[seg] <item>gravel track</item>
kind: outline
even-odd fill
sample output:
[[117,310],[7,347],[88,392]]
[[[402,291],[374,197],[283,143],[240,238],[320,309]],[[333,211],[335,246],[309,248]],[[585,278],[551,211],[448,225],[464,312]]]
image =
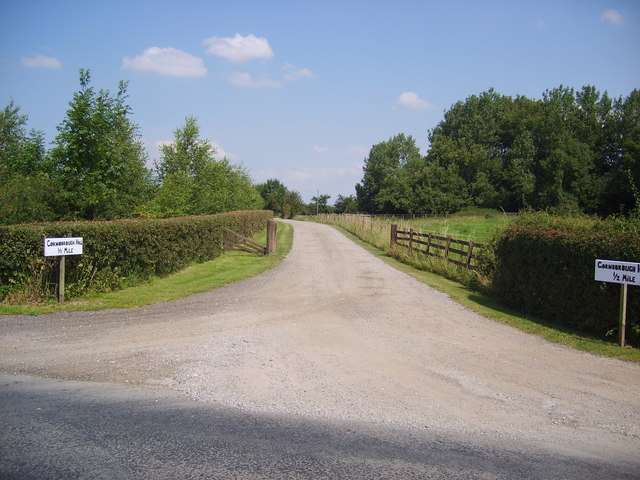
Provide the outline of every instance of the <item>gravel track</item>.
[[63,312],[35,317],[0,316],[0,372],[58,379],[127,384],[177,392],[190,399],[261,413],[285,414],[335,421],[352,421],[420,431],[451,432],[500,443],[525,442],[551,452],[640,466],[640,365],[595,356],[554,344],[484,318],[459,306],[446,296],[383,263],[329,226],[294,221],[294,247],[282,264],[268,273],[213,291],[172,302],[137,309],[94,312]]

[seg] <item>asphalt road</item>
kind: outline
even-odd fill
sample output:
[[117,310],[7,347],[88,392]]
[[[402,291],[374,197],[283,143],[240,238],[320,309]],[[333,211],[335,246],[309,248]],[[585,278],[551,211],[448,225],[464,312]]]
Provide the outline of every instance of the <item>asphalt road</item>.
[[606,463],[553,455],[516,442],[507,448],[493,444],[491,439],[458,438],[430,431],[410,432],[391,427],[376,427],[356,422],[315,421],[293,416],[253,414],[237,409],[219,407],[188,400],[151,389],[99,384],[45,380],[32,377],[4,375],[0,379],[0,476],[5,479],[175,479],[179,478],[228,479],[528,479],[637,479],[629,465],[619,467]]

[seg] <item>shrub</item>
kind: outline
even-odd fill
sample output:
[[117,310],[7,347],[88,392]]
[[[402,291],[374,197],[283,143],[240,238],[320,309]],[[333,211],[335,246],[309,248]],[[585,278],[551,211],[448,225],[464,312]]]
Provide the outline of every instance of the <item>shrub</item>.
[[0,298],[22,302],[39,301],[55,296],[55,271],[59,260],[55,257],[43,257],[43,240],[47,237],[83,237],[83,254],[79,256],[69,256],[66,260],[66,296],[71,298],[91,290],[104,291],[118,288],[134,279],[141,281],[153,275],[163,276],[177,271],[194,262],[198,263],[210,260],[220,255],[222,251],[222,232],[224,228],[229,228],[245,236],[251,236],[266,227],[267,220],[273,217],[273,211],[240,211],[208,216],[186,217],[158,220],[122,220],[106,222],[69,222],[0,226]]
[[[492,287],[503,302],[519,310],[556,324],[599,337],[617,333],[620,285],[594,281],[594,265],[597,258],[626,261],[640,261],[640,222],[634,219],[612,218],[606,220],[584,217],[562,217],[539,213],[523,215],[502,232],[495,244],[495,260],[492,283]],[[640,289],[631,285],[628,289],[628,338],[630,343],[638,344],[640,340]]]

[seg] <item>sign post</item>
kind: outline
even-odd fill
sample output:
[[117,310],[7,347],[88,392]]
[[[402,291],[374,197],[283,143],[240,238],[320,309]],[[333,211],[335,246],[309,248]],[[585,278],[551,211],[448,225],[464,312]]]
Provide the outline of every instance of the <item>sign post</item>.
[[58,299],[59,303],[64,303],[65,277],[65,269],[66,265],[65,258],[68,255],[81,255],[83,252],[83,237],[73,237],[69,238],[44,238],[44,257],[55,256],[60,256],[59,267],[59,282]]
[[633,285],[640,286],[640,262],[631,262],[596,259],[595,264],[595,280],[621,284],[620,303],[619,332],[619,343],[621,347],[625,346],[626,315],[627,299],[627,289],[628,285]]

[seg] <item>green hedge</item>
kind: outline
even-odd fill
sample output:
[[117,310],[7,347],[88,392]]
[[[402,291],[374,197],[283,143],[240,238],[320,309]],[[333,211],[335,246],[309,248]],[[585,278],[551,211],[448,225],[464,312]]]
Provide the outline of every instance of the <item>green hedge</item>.
[[[524,215],[514,222],[500,235],[495,244],[495,261],[492,283],[496,293],[505,303],[521,311],[562,326],[600,337],[617,333],[619,306],[620,285],[594,281],[595,258],[626,261],[640,261],[640,222],[636,219],[619,219],[567,218],[538,213]],[[629,342],[638,345],[640,341],[640,287],[628,286],[627,335]]]
[[66,257],[66,296],[70,298],[90,290],[109,290],[154,275],[160,276],[175,272],[194,262],[204,262],[219,256],[222,251],[222,230],[226,227],[246,236],[252,236],[266,227],[267,220],[273,218],[273,211],[239,211],[209,216],[186,217],[157,220],[125,220],[106,222],[69,222],[0,226],[0,298],[6,298],[13,293],[22,292],[19,298],[23,301],[39,301],[56,295],[56,267],[59,260],[55,257],[43,257],[43,240],[48,237],[83,237],[83,255]]

